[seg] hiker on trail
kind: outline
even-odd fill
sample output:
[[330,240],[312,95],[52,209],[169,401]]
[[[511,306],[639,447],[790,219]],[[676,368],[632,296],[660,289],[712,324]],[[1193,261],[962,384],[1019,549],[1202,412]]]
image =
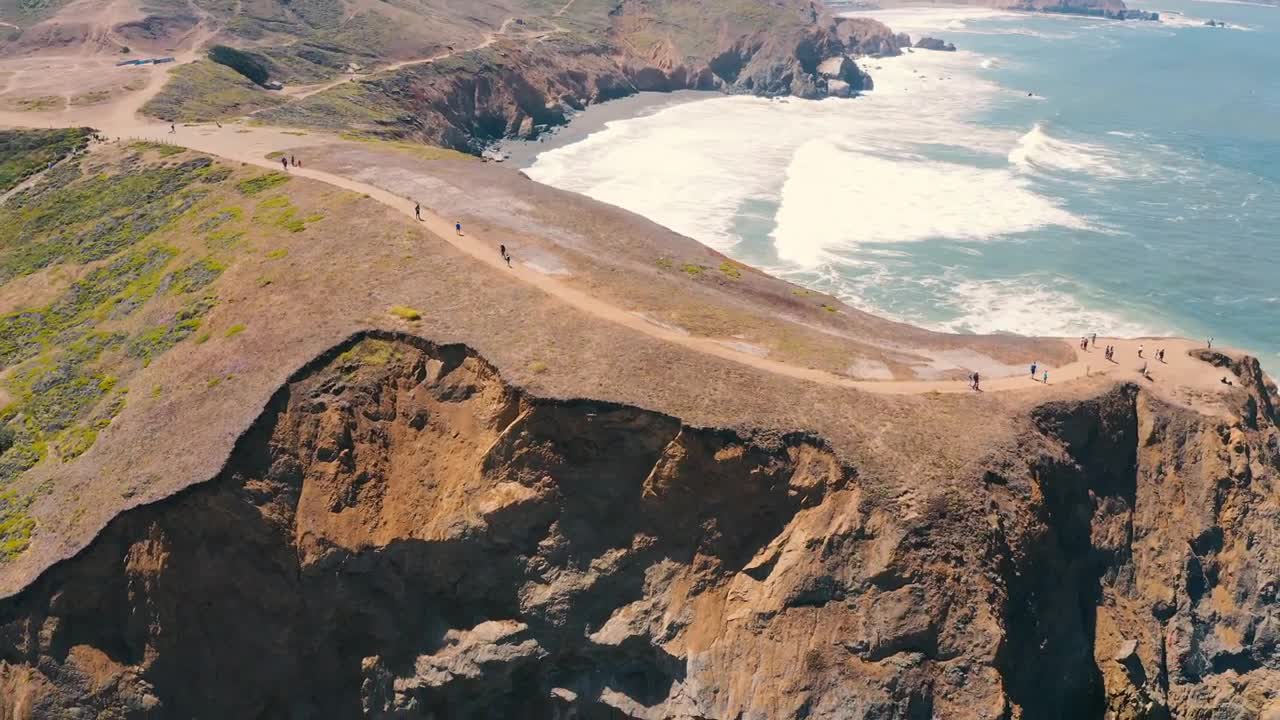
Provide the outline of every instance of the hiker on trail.
[[417,221],[422,221],[421,212],[421,208],[420,203],[415,202],[415,208],[414,210]]
[[287,159],[282,157],[281,160],[282,164],[282,168],[287,172],[288,170],[288,163]]
[[217,127],[217,128],[221,129],[222,127],[219,121],[215,120],[215,124]]
[[1096,349],[1096,340],[1097,336],[1095,331],[1091,336],[1092,344]]
[[505,244],[500,244],[499,248],[500,252],[500,256],[505,260],[508,256]]
[[1046,386],[1047,385],[1049,381],[1049,372],[1047,369],[1043,371],[1043,382]]
[[1030,366],[1030,374],[1033,380],[1035,378],[1038,362],[1039,361],[1033,361]]
[[456,222],[458,223],[455,223],[455,229],[458,236],[462,236],[463,234],[462,227],[460,222]]
[[1211,350],[1212,349],[1212,345],[1214,338],[1210,337],[1208,341],[1207,349]]
[[1144,349],[1144,345],[1140,344],[1138,348],[1137,354],[1139,358],[1143,358]]
[[296,167],[298,164],[296,157],[292,155],[290,155],[290,162],[292,166]]

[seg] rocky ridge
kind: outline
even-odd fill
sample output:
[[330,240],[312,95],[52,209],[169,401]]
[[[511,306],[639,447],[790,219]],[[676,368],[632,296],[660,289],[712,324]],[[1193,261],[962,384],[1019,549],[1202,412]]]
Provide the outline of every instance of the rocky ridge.
[[1280,454],[1275,391],[1253,359],[1206,355],[1234,378],[1234,418],[1213,418],[1166,404],[1140,387],[1122,384],[1091,398],[1045,403],[1021,418],[1010,441],[915,504],[850,463],[841,449],[809,435],[694,428],[663,414],[609,403],[541,400],[507,384],[490,364],[462,345],[438,346],[408,335],[356,336],[317,359],[279,390],[215,479],[115,519],[91,546],[0,606],[0,718],[53,717],[87,707],[122,717],[368,716],[372,717],[881,718],[1164,718],[1265,717],[1280,710],[1277,603]]
[[378,136],[413,139],[474,153],[494,141],[510,137],[533,138],[587,105],[643,91],[710,90],[766,96],[849,97],[872,87],[872,79],[854,60],[863,55],[894,55],[911,42],[875,20],[836,18],[807,2],[787,0],[772,4],[763,18],[710,3],[702,14],[677,12],[678,2],[623,2],[610,14],[608,29],[591,37],[553,32],[537,42],[505,41],[443,61],[419,65],[350,83],[290,105],[263,111],[257,117],[278,124],[336,129],[352,127]]

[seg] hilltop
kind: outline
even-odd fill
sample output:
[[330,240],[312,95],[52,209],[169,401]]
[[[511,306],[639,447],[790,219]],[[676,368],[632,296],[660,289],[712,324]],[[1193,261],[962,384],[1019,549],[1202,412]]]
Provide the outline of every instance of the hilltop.
[[[711,69],[723,89],[806,93],[810,54],[893,54],[905,41],[878,23],[836,21],[808,3],[576,2],[478,5],[464,20],[449,5],[200,7],[195,24],[144,21],[178,62],[139,69],[140,84],[86,104],[22,106],[19,91],[0,122],[61,128],[0,132],[0,704],[0,717],[131,717],[1126,718],[1266,717],[1278,711],[1274,587],[1280,526],[1277,388],[1248,354],[1177,338],[1102,338],[1084,350],[1075,338],[951,335],[891,322],[752,268],[629,212],[547,186],[460,150],[539,122],[530,109],[566,88],[685,76],[731,45],[740,70]],[[226,43],[276,59],[328,42],[362,13],[402,12],[406,36],[452,29],[471,44],[441,49],[420,38],[402,56],[380,44],[373,68],[307,76],[312,85],[276,97],[236,72],[234,96],[202,92],[206,45]],[[73,62],[23,45],[42,35],[22,33],[11,50],[14,63]],[[40,10],[46,38],[85,7],[52,4]],[[87,78],[119,51],[73,61]],[[1167,350],[1166,363],[1137,358],[1138,346]],[[1028,377],[1031,362],[1053,371],[1050,384]],[[194,115],[171,127],[157,107]],[[279,100],[249,119],[258,97]],[[148,4],[158,18],[183,12]]]

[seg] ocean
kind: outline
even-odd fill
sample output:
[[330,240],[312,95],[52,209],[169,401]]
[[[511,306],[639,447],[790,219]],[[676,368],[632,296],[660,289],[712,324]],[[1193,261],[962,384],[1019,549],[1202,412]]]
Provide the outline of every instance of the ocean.
[[[1136,6],[1163,13],[1160,23],[941,7],[867,12],[899,32],[940,37],[960,47],[955,53],[918,50],[896,58],[859,60],[874,78],[875,90],[857,99],[809,101],[717,96],[662,104],[632,117],[618,117],[534,156],[526,171],[533,179],[631,209],[754,266],[887,317],[950,332],[1070,336],[1177,334],[1247,349],[1275,369],[1280,358],[1280,80],[1280,8],[1237,2],[1172,0]],[[1206,27],[1212,17],[1228,27]]]

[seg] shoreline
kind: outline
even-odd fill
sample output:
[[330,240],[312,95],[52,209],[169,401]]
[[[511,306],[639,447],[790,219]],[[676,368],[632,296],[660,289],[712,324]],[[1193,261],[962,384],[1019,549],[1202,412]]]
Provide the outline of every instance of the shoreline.
[[648,116],[673,106],[728,96],[720,91],[679,90],[672,92],[641,92],[625,97],[590,105],[586,109],[572,114],[565,125],[554,128],[535,140],[506,140],[496,144],[493,151],[504,158],[503,163],[520,170],[526,169],[534,164],[538,156],[545,152],[576,143],[604,128],[610,122]]

